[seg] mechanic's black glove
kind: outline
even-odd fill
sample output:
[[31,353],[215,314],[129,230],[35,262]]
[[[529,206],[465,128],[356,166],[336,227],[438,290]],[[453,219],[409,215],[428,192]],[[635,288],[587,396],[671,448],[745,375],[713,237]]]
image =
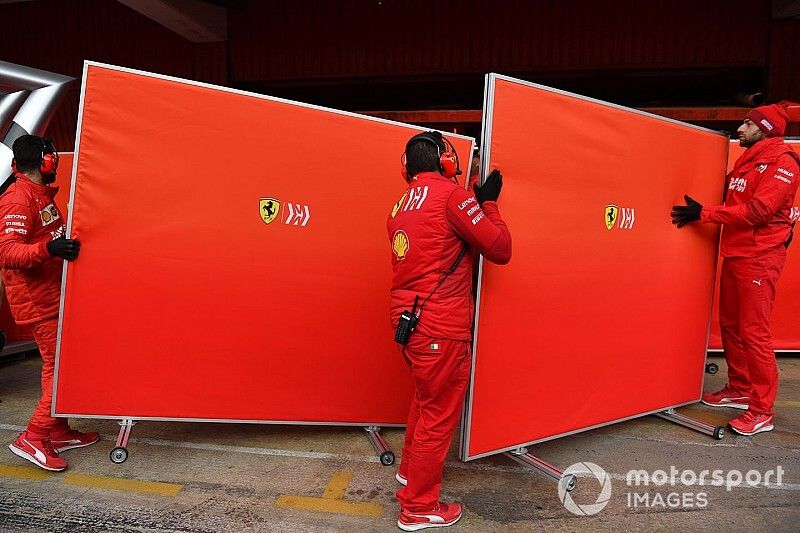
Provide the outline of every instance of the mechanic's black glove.
[[66,237],[62,236],[47,243],[47,249],[50,255],[64,258],[65,259],[71,261],[78,257],[80,250],[80,242],[75,239],[67,239]]
[[497,201],[503,185],[501,172],[497,169],[495,169],[489,175],[482,186],[474,185],[473,188],[475,196],[479,204],[482,204],[486,201]]
[[674,223],[679,229],[689,223],[699,220],[701,215],[702,205],[687,195],[683,195],[687,205],[683,206],[677,205],[672,207],[671,215],[673,225]]

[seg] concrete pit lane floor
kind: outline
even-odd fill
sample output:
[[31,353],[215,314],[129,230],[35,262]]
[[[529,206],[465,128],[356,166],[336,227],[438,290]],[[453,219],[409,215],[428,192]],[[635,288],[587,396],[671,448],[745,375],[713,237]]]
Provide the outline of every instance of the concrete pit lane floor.
[[[38,399],[39,358],[33,357],[0,365],[0,531],[137,531],[222,532],[261,531],[396,531],[397,514],[395,468],[380,465],[362,429],[341,427],[139,422],[133,429],[127,462],[117,465],[108,460],[119,427],[114,421],[74,419],[75,428],[102,432],[103,439],[92,447],[63,452],[71,467],[64,473],[50,474],[13,455],[5,446],[22,430]],[[442,497],[465,504],[464,517],[450,531],[738,531],[796,531],[800,518],[800,358],[779,357],[781,380],[774,431],[750,437],[738,436],[729,431],[721,442],[651,415],[530,447],[531,453],[560,468],[586,461],[600,465],[609,475],[612,491],[604,508],[592,516],[579,516],[564,508],[555,483],[501,455],[462,464],[456,458],[456,438],[447,460]],[[774,472],[770,486],[748,486],[745,479],[739,486],[683,485],[679,478],[689,481],[704,470],[721,470],[723,478],[735,481],[734,471]],[[591,511],[601,492],[601,483],[593,477],[581,477],[572,495],[573,509]],[[682,413],[720,426],[742,411],[695,405],[678,409]],[[725,384],[725,360],[714,356],[721,372],[705,376],[705,390],[715,390]],[[655,477],[649,486],[626,483],[629,470],[644,470]],[[382,433],[398,456],[403,438],[403,429],[387,429]],[[677,484],[654,485],[663,470],[668,477],[674,466]],[[778,466],[783,470],[780,486],[776,484]]]

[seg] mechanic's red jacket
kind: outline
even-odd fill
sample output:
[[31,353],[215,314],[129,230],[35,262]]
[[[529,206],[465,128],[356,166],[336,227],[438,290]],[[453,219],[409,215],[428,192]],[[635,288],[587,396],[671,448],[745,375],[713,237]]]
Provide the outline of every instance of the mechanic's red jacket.
[[436,172],[419,173],[410,182],[407,190],[394,206],[388,219],[387,226],[392,252],[393,278],[391,292],[390,315],[392,328],[396,328],[401,313],[412,308],[416,295],[421,304],[452,266],[465,243],[469,245],[467,252],[454,272],[448,276],[426,304],[419,318],[416,333],[429,337],[467,341],[471,339],[471,326],[474,309],[472,294],[472,275],[475,250],[494,263],[505,264],[511,259],[511,236],[499,213],[496,203],[488,201],[480,206],[472,193]]
[[24,175],[17,172],[16,179],[0,198],[0,218],[3,224],[0,236],[0,265],[12,314],[17,324],[27,324],[58,316],[63,259],[51,256],[46,247],[47,242],[63,235],[65,230],[63,217],[53,201],[59,187],[36,184]]
[[724,257],[753,257],[783,245],[787,241],[792,227],[790,213],[800,181],[800,156],[784,143],[782,138],[770,138],[760,141],[746,150],[737,160],[733,169],[726,177],[727,188],[724,206],[703,207],[701,214],[701,222],[723,224],[720,253]]

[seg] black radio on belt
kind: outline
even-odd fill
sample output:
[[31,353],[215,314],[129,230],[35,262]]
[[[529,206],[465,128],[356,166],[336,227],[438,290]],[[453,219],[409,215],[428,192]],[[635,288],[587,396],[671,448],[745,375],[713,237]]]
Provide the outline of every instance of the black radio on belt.
[[448,276],[454,272],[466,253],[468,245],[465,243],[462,247],[454,263],[439,281],[436,286],[426,298],[417,312],[417,307],[419,296],[415,296],[414,304],[411,311],[405,310],[400,316],[394,339],[397,343],[404,346],[408,344],[411,335],[416,328],[423,309],[433,295],[444,282]]
[[394,339],[398,344],[407,345],[411,334],[416,328],[419,318],[416,310],[419,298],[417,295],[416,297],[411,311],[406,310],[400,315],[398,325],[396,329]]

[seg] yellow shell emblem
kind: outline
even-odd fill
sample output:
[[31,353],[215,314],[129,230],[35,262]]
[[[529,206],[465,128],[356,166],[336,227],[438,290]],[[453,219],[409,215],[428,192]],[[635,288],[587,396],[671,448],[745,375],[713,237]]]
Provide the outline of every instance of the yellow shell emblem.
[[409,248],[409,240],[407,235],[403,230],[399,230],[395,232],[392,241],[392,245],[393,251],[398,260],[404,260]]

